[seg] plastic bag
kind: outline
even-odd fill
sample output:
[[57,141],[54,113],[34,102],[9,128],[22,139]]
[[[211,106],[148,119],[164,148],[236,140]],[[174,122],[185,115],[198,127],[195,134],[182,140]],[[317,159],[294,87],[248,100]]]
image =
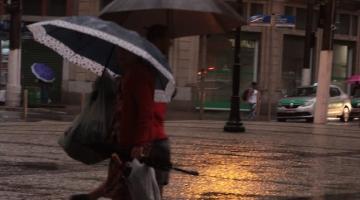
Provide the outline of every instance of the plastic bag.
[[100,78],[98,78],[94,84],[94,88],[88,99],[84,109],[82,111],[73,122],[72,126],[60,137],[58,142],[63,148],[68,155],[74,159],[87,164],[94,164],[104,160],[110,157],[112,152],[111,130],[113,118],[116,93],[116,83],[105,70]]
[[131,168],[131,172],[127,178],[127,183],[130,194],[132,200],[161,200],[161,196],[159,188],[156,180],[154,168],[150,167],[145,164],[141,163],[136,159],[135,158],[132,162],[128,163]]

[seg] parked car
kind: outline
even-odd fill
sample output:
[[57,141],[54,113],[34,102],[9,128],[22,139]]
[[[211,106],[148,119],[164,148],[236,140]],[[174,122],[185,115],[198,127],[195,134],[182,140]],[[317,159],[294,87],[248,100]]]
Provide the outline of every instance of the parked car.
[[[311,86],[301,87],[296,89],[296,93],[294,95],[280,99],[278,103],[277,110],[277,121],[285,121],[288,119],[304,119],[309,122],[312,122],[314,118],[314,114],[316,103],[316,85]],[[341,119],[341,121],[345,122],[349,121],[350,113],[352,109],[351,102],[347,94],[344,93],[339,87],[334,85],[330,85],[329,95],[330,94],[329,100],[328,113],[328,117],[336,117]]]

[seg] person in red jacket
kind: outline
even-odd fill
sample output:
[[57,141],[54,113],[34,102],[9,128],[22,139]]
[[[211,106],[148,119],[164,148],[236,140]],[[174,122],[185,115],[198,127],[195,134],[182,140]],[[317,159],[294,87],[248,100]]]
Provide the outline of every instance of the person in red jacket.
[[[118,48],[116,52],[119,58],[119,63],[124,71],[124,75],[122,76],[118,94],[120,95],[117,102],[117,107],[115,115],[115,129],[114,131],[116,143],[118,147],[116,151],[117,155],[112,156],[109,167],[107,180],[99,187],[88,194],[84,195],[74,195],[71,199],[96,199],[100,197],[109,197],[113,199],[127,199],[126,186],[120,184],[119,180],[123,175],[123,163],[136,158],[155,168],[155,172],[157,183],[162,194],[163,187],[168,184],[169,178],[169,171],[171,167],[170,150],[169,141],[164,129],[164,121],[166,110],[166,103],[154,102],[155,88],[155,69],[138,57],[122,49]],[[148,29],[147,38],[166,55],[169,47],[171,43],[167,33],[167,28],[160,25],[155,25]]]
[[[164,122],[166,111],[166,103],[154,102],[155,80],[155,73],[153,67],[137,63],[134,67],[128,68],[128,71],[123,78],[123,104],[121,116],[125,119],[121,121],[122,127],[119,135],[119,139],[118,143],[121,145],[128,145],[133,146],[132,148],[131,157],[139,158],[144,155],[149,154],[147,147],[152,144],[149,157],[150,159],[148,164],[155,167],[156,178],[161,192],[162,193],[163,187],[168,184],[169,178],[169,165],[171,165],[170,159],[170,147],[168,139],[164,129]],[[166,56],[167,56],[171,41],[169,36],[167,27],[162,25],[154,25],[147,29],[147,39],[151,42]]]

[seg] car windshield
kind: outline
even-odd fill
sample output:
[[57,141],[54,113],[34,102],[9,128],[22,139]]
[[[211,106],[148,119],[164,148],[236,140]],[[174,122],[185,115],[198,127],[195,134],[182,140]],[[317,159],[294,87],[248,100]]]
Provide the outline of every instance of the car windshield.
[[297,88],[295,94],[291,96],[296,97],[302,97],[315,96],[316,94],[316,87],[300,87],[302,88]]

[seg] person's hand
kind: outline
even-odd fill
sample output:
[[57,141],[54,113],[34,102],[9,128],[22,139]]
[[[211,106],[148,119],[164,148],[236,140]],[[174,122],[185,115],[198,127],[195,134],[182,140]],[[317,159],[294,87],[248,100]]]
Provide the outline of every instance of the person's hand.
[[144,147],[142,146],[136,146],[132,148],[131,155],[132,158],[135,158],[139,160],[145,156],[144,153]]

